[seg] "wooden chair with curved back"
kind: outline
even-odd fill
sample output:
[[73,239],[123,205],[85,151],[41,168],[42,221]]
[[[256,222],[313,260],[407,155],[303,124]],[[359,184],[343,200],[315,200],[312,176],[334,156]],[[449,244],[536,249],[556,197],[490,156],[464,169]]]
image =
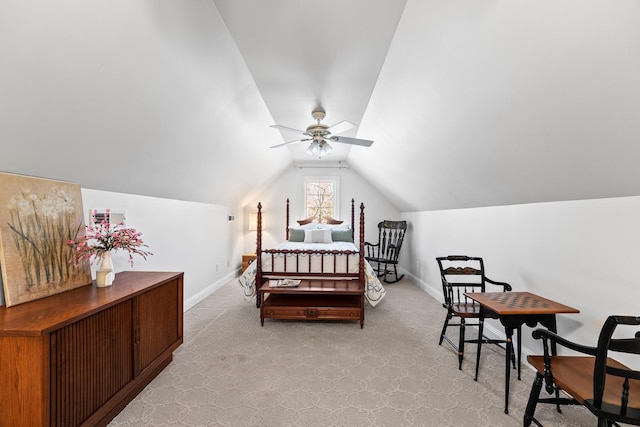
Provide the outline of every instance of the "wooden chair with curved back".
[[[583,405],[597,417],[599,427],[619,426],[618,422],[640,426],[640,357],[634,357],[635,369],[629,368],[611,357],[612,353],[640,356],[640,331],[613,338],[614,332],[619,325],[640,326],[640,317],[624,316],[609,316],[604,324],[599,335],[597,347],[589,347],[571,342],[545,329],[538,329],[533,332],[533,338],[543,340],[544,355],[531,355],[526,358],[537,371],[524,416],[524,426],[530,426],[532,422],[541,427],[534,414],[537,403],[556,404],[560,413],[560,405]],[[555,355],[555,345],[560,345],[584,355]],[[547,393],[556,397],[541,398],[540,394],[543,384]],[[564,392],[570,397],[560,397],[558,391]]]
[[[377,264],[375,270],[378,277],[384,276],[383,281],[386,283],[395,283],[402,279],[404,275],[398,276],[397,268],[398,260],[405,235],[407,227],[407,221],[397,221],[383,220],[378,225],[379,234],[377,243],[365,242],[365,259],[371,263]],[[394,278],[390,280],[386,277],[393,272]],[[393,271],[389,270],[389,266],[393,266]]]
[[[459,369],[461,369],[464,356],[464,343],[477,343],[475,375],[475,381],[478,377],[481,348],[481,344],[505,344],[505,339],[489,339],[483,335],[484,322],[485,318],[499,318],[496,313],[482,308],[480,304],[464,295],[468,292],[488,292],[487,284],[492,285],[496,290],[506,292],[511,291],[513,287],[509,283],[495,281],[486,277],[483,259],[479,257],[473,257],[462,255],[451,255],[436,258],[440,271],[444,300],[443,307],[447,309],[447,313],[439,340],[439,346],[445,339],[458,353]],[[457,344],[446,336],[446,329],[451,326],[459,327],[459,340]],[[478,326],[478,336],[474,339],[465,338],[467,326]],[[518,345],[520,344],[521,328],[517,328]],[[461,320],[457,323],[449,323],[455,317]],[[468,323],[468,319],[477,319],[477,323]],[[515,367],[515,353],[510,354]]]

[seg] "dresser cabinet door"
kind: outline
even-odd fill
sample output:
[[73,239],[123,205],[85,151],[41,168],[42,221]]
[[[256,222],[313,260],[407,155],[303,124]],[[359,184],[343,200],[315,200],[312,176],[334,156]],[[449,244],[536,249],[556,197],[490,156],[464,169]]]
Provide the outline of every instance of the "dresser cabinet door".
[[103,405],[128,383],[133,379],[133,320],[132,301],[128,300],[54,331],[51,336],[51,426],[78,426]]
[[136,341],[137,346],[135,368],[135,376],[141,372],[153,362],[165,351],[173,351],[179,344],[180,332],[179,315],[182,311],[182,306],[178,307],[180,300],[179,296],[181,291],[177,278],[140,295],[136,298],[137,304],[138,330]]

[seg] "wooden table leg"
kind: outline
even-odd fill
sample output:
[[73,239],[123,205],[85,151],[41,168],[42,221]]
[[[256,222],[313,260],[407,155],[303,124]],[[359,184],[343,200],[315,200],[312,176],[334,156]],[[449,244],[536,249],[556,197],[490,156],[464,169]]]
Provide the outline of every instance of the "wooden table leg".
[[511,359],[511,353],[513,350],[512,336],[513,334],[513,328],[509,326],[505,326],[506,340],[506,349],[505,362],[506,360],[505,369],[505,408],[504,410],[505,414],[508,414],[509,388],[510,381]]

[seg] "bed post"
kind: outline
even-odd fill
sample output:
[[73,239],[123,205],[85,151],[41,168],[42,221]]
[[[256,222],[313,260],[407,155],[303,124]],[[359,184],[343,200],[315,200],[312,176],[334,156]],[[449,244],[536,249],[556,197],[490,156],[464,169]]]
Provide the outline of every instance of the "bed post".
[[259,288],[262,284],[261,251],[262,253],[262,215],[261,210],[262,206],[260,201],[257,206],[257,226],[256,249],[256,277],[255,281],[256,291],[256,307],[260,308],[260,295],[258,291]]
[[359,277],[358,281],[362,289],[362,293],[360,296],[360,326],[362,330],[364,323],[364,314],[365,294],[367,290],[367,284],[365,280],[365,260],[364,255],[365,230],[364,203],[361,202],[360,206],[359,245]]
[[289,213],[290,213],[289,204],[289,198],[287,198],[286,201],[286,225],[285,223],[286,229],[285,234],[287,242],[289,239],[289,222],[290,218]]
[[356,242],[355,241],[354,234],[355,233],[354,228],[355,230],[355,202],[353,198],[352,197],[351,204],[351,221],[352,237],[351,235],[352,241]]
[[365,284],[364,279],[365,275],[364,268],[364,253],[365,231],[365,224],[364,207],[364,203],[361,203],[360,208],[360,213],[359,236],[359,266],[360,282],[364,285]]

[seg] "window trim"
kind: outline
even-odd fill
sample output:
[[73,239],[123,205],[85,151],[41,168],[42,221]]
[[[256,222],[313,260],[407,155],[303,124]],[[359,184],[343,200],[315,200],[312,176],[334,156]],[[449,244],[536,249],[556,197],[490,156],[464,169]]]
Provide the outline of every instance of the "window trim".
[[302,217],[307,219],[307,187],[309,183],[325,182],[329,182],[333,183],[334,187],[334,210],[333,217],[339,220],[340,216],[340,199],[339,195],[340,183],[340,176],[305,176],[303,182],[304,180],[303,191],[303,198]]

